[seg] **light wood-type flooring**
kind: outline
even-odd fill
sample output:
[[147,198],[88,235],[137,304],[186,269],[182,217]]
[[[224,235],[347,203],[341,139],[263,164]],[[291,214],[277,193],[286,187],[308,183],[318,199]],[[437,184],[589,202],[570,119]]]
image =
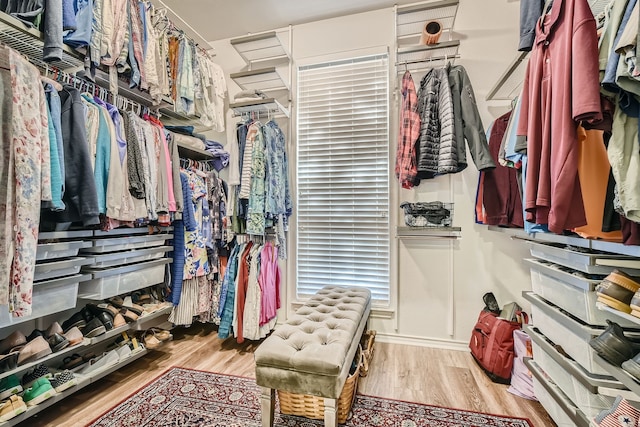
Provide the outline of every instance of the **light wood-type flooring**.
[[[358,389],[359,393],[395,399],[436,405],[467,410],[529,418],[535,427],[555,426],[540,404],[517,397],[507,392],[507,386],[492,383],[477,366],[468,352],[453,351],[376,342],[373,362],[367,377],[361,378]],[[22,423],[20,427],[48,426],[53,427],[75,427],[84,426],[171,367],[176,366],[249,377],[254,377],[253,352],[257,345],[253,343],[236,344],[233,340],[219,340],[214,330],[208,326],[196,325],[189,328],[173,330],[174,340],[164,345],[162,350],[152,352],[118,371],[106,377],[100,382],[90,385]]]

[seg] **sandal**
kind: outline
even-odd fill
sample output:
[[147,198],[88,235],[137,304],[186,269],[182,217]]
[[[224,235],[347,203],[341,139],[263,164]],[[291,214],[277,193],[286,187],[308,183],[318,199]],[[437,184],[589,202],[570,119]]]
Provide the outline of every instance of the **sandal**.
[[63,364],[62,368],[71,370],[81,365],[87,361],[82,358],[84,357],[77,353],[75,353],[70,356],[64,358],[63,360]]
[[162,341],[156,337],[155,332],[152,330],[148,330],[144,333],[143,338],[143,340],[146,348],[149,349],[156,349],[162,345],[164,341]]
[[173,335],[170,332],[170,331],[158,328],[151,328],[150,330],[152,331],[159,340],[164,342],[169,341],[173,339]]
[[139,315],[132,311],[124,307],[120,309],[120,314],[124,317],[125,321],[129,323],[137,321],[139,317]]
[[141,315],[144,310],[143,307],[133,303],[130,296],[125,297],[124,300],[121,296],[117,296],[110,299],[109,302],[116,307],[120,309],[126,308],[138,315]]

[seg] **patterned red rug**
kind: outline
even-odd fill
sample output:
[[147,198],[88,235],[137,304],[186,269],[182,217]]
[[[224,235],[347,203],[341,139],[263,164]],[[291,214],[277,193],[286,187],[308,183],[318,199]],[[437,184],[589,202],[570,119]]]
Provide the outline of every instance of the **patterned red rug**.
[[[260,392],[253,379],[244,378],[181,368],[172,368],[90,424],[91,427],[138,427],[143,426],[184,427],[188,426],[207,427],[261,427],[261,421],[259,397]],[[357,395],[351,415],[345,426],[372,427],[436,427],[534,427],[527,419],[492,415],[361,395]],[[280,415],[277,407],[275,427],[310,427],[323,426],[323,422],[294,416]]]

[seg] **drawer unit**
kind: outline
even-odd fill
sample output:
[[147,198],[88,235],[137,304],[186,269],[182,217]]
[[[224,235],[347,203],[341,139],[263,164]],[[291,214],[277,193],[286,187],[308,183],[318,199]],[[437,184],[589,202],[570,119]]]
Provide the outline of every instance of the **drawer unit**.
[[570,316],[557,307],[531,292],[523,292],[523,297],[531,303],[532,324],[552,341],[561,344],[564,350],[568,354],[585,369],[588,373],[600,375],[609,376],[607,372],[595,362],[596,353],[588,344],[590,340],[603,332],[604,327],[595,327],[584,323],[577,319]]
[[[587,324],[599,326],[606,326],[606,319],[611,318],[610,314],[597,308],[596,304],[597,296],[595,290],[601,279],[588,279],[584,273],[572,274],[573,270],[545,261],[534,259],[524,259],[530,267],[532,289],[536,294],[573,315]],[[637,321],[625,319],[620,319],[619,324],[624,327],[633,328],[640,328]],[[594,276],[601,278],[605,276]]]
[[[533,257],[546,260],[561,265],[586,273],[593,274],[606,275],[616,268],[616,260],[620,260],[621,265],[632,258],[623,255],[586,252],[582,252],[566,248],[562,246],[532,242],[528,242],[530,245],[530,252]],[[620,267],[624,270],[633,275],[640,275],[640,270]],[[600,265],[606,263],[610,265]]]
[[171,262],[172,258],[163,258],[156,260],[114,268],[104,269],[84,269],[83,271],[92,275],[92,279],[82,284],[79,290],[79,297],[92,300],[97,300],[104,299],[130,292],[164,282],[165,274],[165,266]]
[[91,245],[91,242],[83,241],[64,241],[66,242],[46,243],[39,243],[37,246],[36,261],[74,257],[77,256],[80,249],[85,248]]
[[166,245],[167,241],[173,238],[173,234],[154,234],[152,235],[144,235],[127,237],[97,238],[91,240],[91,246],[82,249],[82,253],[89,254],[109,253],[111,252],[124,251],[154,247]]
[[544,408],[559,427],[590,427],[590,422],[586,415],[570,401],[557,385],[553,383],[539,367],[534,360],[529,359],[525,361],[533,376],[534,391],[537,398]]
[[37,263],[35,266],[34,281],[41,281],[50,279],[78,274],[82,266],[90,264],[93,262],[93,258],[79,257],[74,257],[72,258],[64,259],[47,262]]
[[0,310],[0,327],[5,327],[71,309],[75,308],[78,292],[79,283],[91,279],[90,275],[77,274],[73,276],[35,283],[33,287],[32,304],[32,314],[29,316],[16,318],[11,315],[8,310]]
[[162,258],[169,252],[173,250],[173,246],[158,246],[151,248],[101,254],[97,254],[93,256],[94,261],[91,265],[92,268],[106,268],[125,265]]
[[533,328],[527,326],[526,331],[531,338],[532,342],[534,362],[545,372],[570,400],[574,404],[588,417],[595,417],[600,411],[610,408],[615,399],[616,391],[620,389],[626,390],[623,384],[616,380],[609,379],[605,377],[589,374],[574,361],[559,353],[552,342],[548,341],[540,332]]

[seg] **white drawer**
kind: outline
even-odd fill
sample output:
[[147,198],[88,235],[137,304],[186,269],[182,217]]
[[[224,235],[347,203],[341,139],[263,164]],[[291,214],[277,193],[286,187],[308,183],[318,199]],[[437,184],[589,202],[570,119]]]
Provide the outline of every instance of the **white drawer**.
[[79,297],[92,300],[100,300],[127,293],[164,282],[165,276],[165,265],[171,262],[172,258],[164,258],[156,260],[114,268],[104,269],[86,269],[85,272],[92,274],[93,279],[83,283],[79,290]]

